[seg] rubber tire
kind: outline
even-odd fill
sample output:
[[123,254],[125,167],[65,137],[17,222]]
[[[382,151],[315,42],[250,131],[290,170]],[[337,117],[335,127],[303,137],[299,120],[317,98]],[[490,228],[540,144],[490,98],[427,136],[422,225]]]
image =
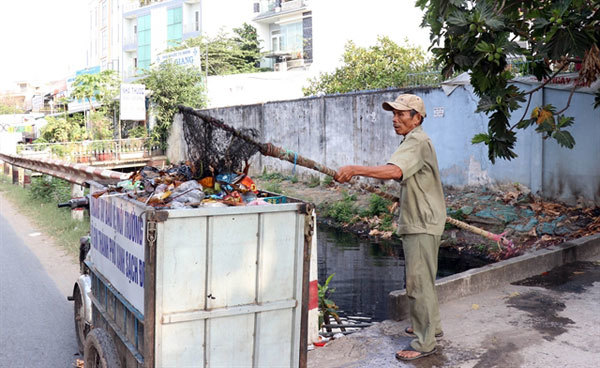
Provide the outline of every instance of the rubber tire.
[[112,339],[106,331],[101,328],[94,328],[87,335],[84,346],[84,366],[87,368],[121,368],[116,348]]
[[85,318],[83,306],[83,297],[81,294],[80,288],[76,285],[73,292],[74,310],[74,318],[75,330],[79,353],[83,356],[84,350],[84,345],[86,337],[89,331],[89,325],[85,322]]

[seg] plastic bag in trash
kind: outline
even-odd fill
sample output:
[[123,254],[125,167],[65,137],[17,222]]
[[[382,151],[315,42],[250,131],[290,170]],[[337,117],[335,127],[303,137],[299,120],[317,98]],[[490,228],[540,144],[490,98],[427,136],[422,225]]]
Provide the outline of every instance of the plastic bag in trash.
[[167,170],[167,173],[171,176],[178,179],[179,180],[191,180],[193,176],[193,175],[192,171],[190,167],[186,165],[180,165],[171,168]]
[[223,173],[225,174],[220,174],[216,176],[216,180],[219,182],[227,184],[230,184],[234,182],[238,175],[234,173]]
[[200,184],[195,180],[190,180],[181,184],[176,188],[172,191],[174,196],[191,190],[202,190],[203,188],[201,184]]
[[138,181],[133,182],[130,179],[128,180],[121,181],[117,183],[117,187],[123,188],[123,189],[127,191],[134,190],[138,190],[140,187],[140,182]]
[[201,184],[194,180],[190,180],[185,182],[181,184],[176,188],[174,190],[172,195],[173,201],[184,203],[199,203],[205,198],[205,194],[203,193]]
[[247,203],[247,206],[257,206],[266,205],[270,205],[272,204],[260,198],[257,198]]
[[173,201],[171,204],[170,208],[175,209],[186,208],[186,206],[185,204],[181,202]]
[[201,190],[197,189],[195,190],[191,190],[188,192],[183,192],[185,193],[177,196],[177,197],[173,196],[173,202],[186,203],[200,203],[205,197],[205,195]]

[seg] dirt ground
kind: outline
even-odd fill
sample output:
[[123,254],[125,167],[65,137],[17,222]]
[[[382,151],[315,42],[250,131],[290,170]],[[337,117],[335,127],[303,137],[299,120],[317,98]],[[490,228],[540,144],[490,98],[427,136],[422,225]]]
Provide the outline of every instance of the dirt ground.
[[[464,253],[492,261],[509,258],[527,251],[541,248],[600,232],[600,207],[594,206],[581,200],[572,205],[544,199],[531,193],[529,189],[517,183],[497,186],[454,188],[444,187],[448,216],[495,234],[502,234],[508,239],[513,242],[514,246],[508,247],[474,233],[457,228],[448,224],[442,238],[442,247],[452,248],[459,253]],[[319,183],[297,180],[287,177],[273,179],[263,176],[254,179],[259,189],[269,188],[280,189],[282,194],[314,203],[317,207],[319,221],[328,225],[344,229],[374,241],[398,239],[392,229],[382,227],[382,218],[354,216],[351,222],[340,222],[327,216],[327,205],[347,199],[349,195],[355,196],[354,204],[358,211],[368,208],[372,194],[367,192],[333,182]],[[397,195],[393,190],[385,189],[391,193]]]

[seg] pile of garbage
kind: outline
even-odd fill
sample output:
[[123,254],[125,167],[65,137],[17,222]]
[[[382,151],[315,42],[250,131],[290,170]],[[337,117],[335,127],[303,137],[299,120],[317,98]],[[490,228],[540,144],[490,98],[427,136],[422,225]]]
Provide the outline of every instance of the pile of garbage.
[[[561,243],[568,240],[590,235],[600,232],[600,208],[582,202],[571,205],[545,199],[532,194],[530,190],[521,184],[512,184],[502,186],[474,188],[465,188],[460,190],[446,189],[446,201],[448,208],[448,215],[471,224],[496,233],[503,233],[514,242],[517,254],[522,253],[527,249],[538,249]],[[481,238],[453,228],[448,228],[445,241],[447,246],[452,246],[457,248],[473,246],[485,245]],[[488,257],[502,259],[508,257],[490,241],[489,247],[485,247]]]
[[247,174],[248,166],[241,172],[233,172],[214,174],[197,179],[192,165],[182,164],[163,169],[147,166],[132,174],[131,178],[120,182],[115,186],[110,186],[101,192],[93,193],[92,196],[98,197],[105,193],[112,192],[122,193],[141,202],[159,209],[170,209],[208,207],[246,206],[267,205],[286,202],[286,198],[282,196],[274,196],[268,193],[259,191],[254,182]]

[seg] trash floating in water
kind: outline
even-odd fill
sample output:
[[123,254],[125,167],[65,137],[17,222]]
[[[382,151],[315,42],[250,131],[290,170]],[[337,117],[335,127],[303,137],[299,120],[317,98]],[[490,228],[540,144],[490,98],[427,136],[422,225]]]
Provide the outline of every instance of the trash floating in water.
[[94,198],[104,195],[126,195],[155,208],[168,209],[207,207],[247,206],[256,206],[278,204],[287,202],[287,198],[283,196],[274,196],[268,193],[259,191],[253,180],[247,175],[248,164],[242,172],[213,173],[209,176],[198,178],[194,169],[189,164],[181,164],[161,170],[155,167],[147,166],[132,174],[131,178],[120,182],[101,191],[91,193]]

